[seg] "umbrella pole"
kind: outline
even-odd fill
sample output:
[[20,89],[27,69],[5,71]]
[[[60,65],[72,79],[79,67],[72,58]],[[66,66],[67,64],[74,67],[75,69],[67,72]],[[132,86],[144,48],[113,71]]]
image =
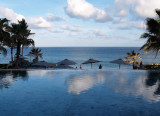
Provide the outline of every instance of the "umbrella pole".
[[92,68],[92,62],[91,64],[91,70]]
[[119,70],[120,68],[120,63],[119,65]]

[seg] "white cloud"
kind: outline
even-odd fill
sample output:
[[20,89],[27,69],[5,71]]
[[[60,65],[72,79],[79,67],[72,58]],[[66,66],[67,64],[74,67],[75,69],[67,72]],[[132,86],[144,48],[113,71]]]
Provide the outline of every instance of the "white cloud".
[[139,29],[146,29],[146,24],[143,22],[134,22],[133,21],[132,26]]
[[117,14],[121,16],[125,16],[131,14],[134,18],[134,16],[142,18],[153,17],[155,17],[155,9],[159,8],[160,4],[160,1],[158,0],[115,0],[115,4],[116,8],[118,11],[118,13]]
[[116,25],[115,28],[122,30],[128,30],[136,28],[137,29],[146,29],[146,24],[143,22],[126,22],[125,24],[121,25]]
[[65,18],[60,17],[56,16],[52,15],[54,14],[49,13],[47,14],[46,15],[46,20],[49,21],[65,21]]
[[103,10],[99,9],[95,7],[91,4],[87,2],[84,0],[67,0],[67,7],[65,9],[66,13],[71,17],[80,18],[87,20],[88,19],[92,19],[99,22],[105,22],[111,20],[111,17]]
[[128,14],[128,13],[127,9],[121,9],[118,14],[120,16],[127,16]]
[[64,25],[60,26],[61,29],[73,32],[81,32],[82,31],[80,27],[78,26],[73,26],[67,25]]
[[26,19],[25,18],[23,15],[15,13],[12,9],[6,8],[0,6],[0,15],[5,18],[9,19],[11,22],[16,23],[17,23],[18,20]]
[[127,21],[127,19],[123,17],[124,18],[120,17],[115,17],[113,21],[113,23],[126,23]]
[[160,6],[160,1],[158,0],[137,0],[136,3],[135,11],[139,16],[144,18],[149,17],[155,17],[155,9],[159,8]]
[[69,35],[73,37],[80,35],[79,34],[75,32],[70,32]]
[[[15,13],[12,9],[6,8],[0,6],[0,15],[5,18],[9,19],[11,22],[12,23],[17,23],[19,19],[20,20],[25,19],[30,27],[30,28],[35,29],[46,29],[51,32],[56,33],[60,33],[64,31],[55,30],[53,27],[53,24],[45,19],[46,18],[40,17],[35,17],[25,18],[23,15]],[[55,18],[55,20],[61,20],[57,18],[59,17],[54,16],[54,17],[51,18]],[[45,15],[48,16],[48,20],[49,19],[49,15]],[[52,15],[50,15],[50,19],[51,17]]]
[[27,20],[29,24],[32,28],[51,28],[52,27],[52,23],[49,22],[44,19],[45,18],[39,17],[31,17],[27,19]]
[[53,28],[53,24],[49,21],[45,19],[42,17],[29,17],[31,18],[27,18],[27,21],[29,25],[32,29],[45,29],[53,33],[62,33],[64,32]]
[[91,31],[97,36],[105,36],[105,32],[101,30],[97,29]]

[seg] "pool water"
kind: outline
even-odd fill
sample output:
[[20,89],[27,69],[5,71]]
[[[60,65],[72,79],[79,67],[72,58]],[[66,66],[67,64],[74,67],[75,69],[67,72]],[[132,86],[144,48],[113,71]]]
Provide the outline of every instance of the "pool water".
[[160,115],[160,109],[159,111],[160,101],[160,72],[154,71],[125,70],[16,70],[4,70],[0,72],[0,116],[152,116],[156,116]]

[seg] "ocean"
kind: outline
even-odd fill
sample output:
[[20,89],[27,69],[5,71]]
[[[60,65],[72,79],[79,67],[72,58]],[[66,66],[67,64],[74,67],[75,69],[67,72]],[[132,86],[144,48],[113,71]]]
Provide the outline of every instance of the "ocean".
[[[110,61],[115,60],[121,58],[123,59],[128,55],[125,53],[130,52],[133,50],[134,50],[141,53],[140,57],[142,57],[142,60],[144,64],[151,64],[160,63],[160,55],[158,55],[155,59],[155,53],[151,52],[146,54],[147,53],[143,53],[143,51],[140,51],[138,47],[38,47],[42,49],[43,57],[43,59],[39,59],[40,61],[44,61],[42,60],[52,63],[56,63],[66,58],[74,61],[78,64],[72,67],[78,67],[79,69],[80,65],[81,65],[83,69],[90,69],[90,64],[80,64],[87,60],[91,58],[102,61],[102,62],[97,63],[93,64],[93,69],[98,69],[98,67],[101,63],[103,69],[117,69],[119,68],[117,64],[110,63]],[[0,56],[0,63],[8,63],[10,60],[10,51],[8,48],[8,53],[6,57],[2,56],[2,53]],[[120,67],[123,69],[132,69],[132,66],[130,65],[124,65]],[[26,48],[28,49],[24,49],[24,55],[28,54],[30,52],[31,48]],[[28,58],[29,61],[33,59],[34,58]],[[15,51],[14,52],[15,54]]]

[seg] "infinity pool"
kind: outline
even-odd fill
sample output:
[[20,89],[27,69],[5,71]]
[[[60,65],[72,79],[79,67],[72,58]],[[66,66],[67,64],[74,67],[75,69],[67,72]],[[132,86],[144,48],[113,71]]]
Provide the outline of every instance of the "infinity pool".
[[93,70],[84,71],[80,70],[27,70],[29,71],[21,70],[10,70],[4,71],[0,71],[0,116],[160,116],[160,72],[152,71],[143,71],[113,70],[103,71]]

